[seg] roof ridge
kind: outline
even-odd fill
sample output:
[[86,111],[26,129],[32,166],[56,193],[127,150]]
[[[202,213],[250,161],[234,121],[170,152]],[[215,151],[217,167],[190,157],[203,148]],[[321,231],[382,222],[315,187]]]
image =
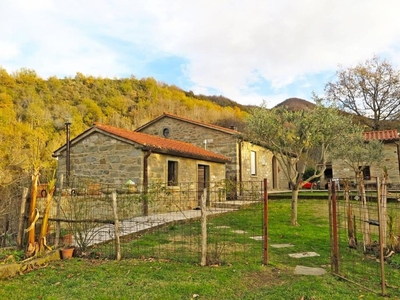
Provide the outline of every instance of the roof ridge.
[[193,123],[206,126],[211,127],[225,131],[231,131],[236,133],[240,133],[239,131],[229,128],[228,128],[213,124],[187,118],[181,116],[166,112],[164,112],[163,115],[170,116],[179,119],[187,121]]
[[400,138],[397,129],[389,129],[391,130],[387,130],[369,131],[363,132],[364,139],[367,140],[380,140],[384,141],[393,140],[397,140]]
[[121,138],[127,139],[136,143],[150,148],[155,151],[165,152],[166,151],[170,151],[184,155],[195,156],[208,160],[213,159],[211,160],[229,161],[229,158],[221,154],[212,152],[189,143],[148,134],[144,133],[116,127],[99,123],[96,123],[93,127],[107,132]]
[[206,127],[224,132],[231,134],[240,134],[240,132],[234,129],[224,127],[217,125],[187,118],[167,112],[163,112],[163,114],[153,119],[145,124],[144,124],[136,129],[135,128],[135,132],[138,132],[144,128],[145,128],[151,124],[152,124],[164,117],[168,117],[194,124],[201,126]]

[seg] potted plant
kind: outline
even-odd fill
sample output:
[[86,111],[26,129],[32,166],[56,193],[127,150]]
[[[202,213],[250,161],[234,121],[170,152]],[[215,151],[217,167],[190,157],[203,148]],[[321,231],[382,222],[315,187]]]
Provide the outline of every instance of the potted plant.
[[75,248],[71,246],[72,247],[68,247],[60,249],[61,258],[64,259],[68,259],[72,257],[74,252]]
[[73,234],[67,231],[63,230],[61,230],[62,243],[63,247],[60,250],[61,258],[64,259],[70,258],[74,255],[73,254],[75,247],[72,245],[74,245],[74,241]]

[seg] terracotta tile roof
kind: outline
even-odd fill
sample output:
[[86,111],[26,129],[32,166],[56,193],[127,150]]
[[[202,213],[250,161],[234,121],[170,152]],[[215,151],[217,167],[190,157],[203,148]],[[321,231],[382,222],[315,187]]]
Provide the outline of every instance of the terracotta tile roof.
[[155,152],[181,156],[201,159],[211,161],[227,162],[231,160],[223,155],[212,152],[196,146],[192,144],[151,135],[142,133],[119,128],[102,124],[96,123],[92,128],[93,128],[136,143],[150,149]]
[[364,138],[366,141],[371,140],[390,141],[395,140],[399,140],[399,135],[397,130],[384,130],[382,131],[378,131],[364,132]]
[[143,129],[165,117],[168,117],[186,122],[200,126],[205,127],[216,130],[228,133],[233,135],[240,134],[240,132],[234,129],[228,128],[223,127],[211,124],[184,118],[180,116],[165,112],[160,116],[141,126],[135,130],[137,132],[142,130]]

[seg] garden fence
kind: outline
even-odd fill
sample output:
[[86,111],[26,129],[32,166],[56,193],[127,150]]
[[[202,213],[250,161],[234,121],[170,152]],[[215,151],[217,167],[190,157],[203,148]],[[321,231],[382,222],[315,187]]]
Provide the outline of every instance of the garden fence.
[[[73,246],[77,255],[98,258],[118,258],[116,240],[120,246],[120,255],[124,258],[155,258],[184,261],[199,262],[201,254],[201,218],[200,201],[203,196],[206,200],[208,245],[207,264],[214,264],[233,261],[254,259],[262,263],[263,205],[263,182],[254,181],[237,184],[232,182],[206,183],[204,190],[199,191],[195,182],[185,183],[172,187],[162,183],[150,185],[146,190],[143,186],[126,184],[121,186],[88,182],[83,179],[76,179],[75,184],[67,188],[56,188],[51,205],[46,240],[47,245],[55,248]],[[37,208],[40,213],[36,226],[39,231],[45,207],[47,190],[43,184],[38,190]],[[252,215],[250,223],[227,216],[245,204],[250,206],[248,213]],[[119,239],[116,239],[116,221],[118,225]],[[27,228],[27,213],[25,213],[24,223]],[[30,211],[27,206],[24,211]],[[218,215],[223,217],[213,218]]]
[[348,180],[341,178],[340,184],[330,184],[330,202],[331,246],[332,271],[335,275],[373,291],[385,295],[389,295],[392,288],[398,289],[398,279],[391,277],[393,268],[400,268],[400,191],[397,184],[388,184],[385,178],[377,178],[363,185],[347,185]]

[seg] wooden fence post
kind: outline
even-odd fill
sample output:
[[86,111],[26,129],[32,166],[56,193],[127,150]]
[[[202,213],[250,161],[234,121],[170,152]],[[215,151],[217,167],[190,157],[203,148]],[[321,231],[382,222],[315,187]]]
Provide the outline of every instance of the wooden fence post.
[[61,222],[59,221],[61,213],[61,205],[63,186],[63,174],[61,174],[60,179],[59,187],[60,187],[59,195],[57,200],[56,211],[56,219],[57,219],[56,223],[56,227],[55,234],[56,234],[55,239],[55,243],[54,247],[57,248],[59,244],[61,228]]
[[263,221],[264,235],[263,240],[264,252],[263,250],[264,257],[263,261],[264,265],[267,265],[268,263],[268,200],[267,183],[267,179],[264,179],[264,198],[263,196],[264,202],[264,210]]
[[23,190],[21,202],[19,219],[17,237],[17,245],[19,249],[22,249],[23,242],[22,241],[24,230],[24,222],[26,206],[28,192],[28,188],[24,188]]
[[332,225],[333,247],[333,255],[332,259],[334,271],[335,274],[339,274],[339,257],[338,232],[337,211],[337,204],[336,185],[333,181],[331,184],[332,194],[331,200],[332,206]]
[[381,189],[379,177],[376,178],[377,194],[377,205],[378,213],[379,233],[380,255],[381,277],[381,282],[382,296],[386,296],[386,287],[385,272],[384,249],[385,245],[384,244],[385,237],[384,239],[384,227],[387,225],[382,223],[384,219],[382,215],[381,198]]
[[207,216],[206,205],[207,195],[206,197],[207,192],[207,188],[205,188],[201,197],[201,233],[202,237],[201,242],[201,266],[206,266],[207,262]]
[[115,239],[116,257],[117,261],[120,261],[121,259],[120,236],[119,238],[119,226],[117,200],[117,196],[116,191],[113,191],[112,194],[113,211],[114,215],[114,225]]

